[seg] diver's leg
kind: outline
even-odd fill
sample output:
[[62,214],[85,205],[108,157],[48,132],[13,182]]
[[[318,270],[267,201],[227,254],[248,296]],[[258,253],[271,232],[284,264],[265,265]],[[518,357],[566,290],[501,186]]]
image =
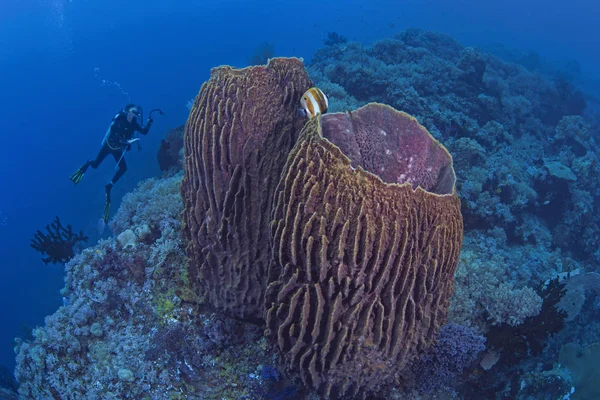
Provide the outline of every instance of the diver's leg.
[[110,183],[113,185],[121,178],[126,171],[127,169],[126,162],[124,157],[124,153],[120,152],[112,152],[113,157],[114,157],[117,162],[118,169]]
[[70,176],[70,180],[77,184],[80,182],[88,168],[91,166],[92,168],[96,169],[104,159],[111,151],[107,145],[103,145],[95,159],[86,161],[81,167]]
[[126,172],[127,168],[123,152],[116,151],[112,151],[111,153],[117,162],[118,169],[112,179],[105,187],[106,192],[108,201],[110,201],[110,194],[112,187],[123,175]]
[[124,157],[124,153],[117,151],[112,151],[111,153],[117,162],[118,169],[113,178],[105,187],[106,197],[105,207],[104,212],[104,223],[108,222],[109,215],[110,211],[111,197],[111,191],[113,186],[123,175],[127,171],[126,163]]
[[101,148],[97,155],[95,159],[93,160],[88,161],[88,165],[95,169],[97,169],[106,157],[107,155],[111,153],[111,150],[105,143]]

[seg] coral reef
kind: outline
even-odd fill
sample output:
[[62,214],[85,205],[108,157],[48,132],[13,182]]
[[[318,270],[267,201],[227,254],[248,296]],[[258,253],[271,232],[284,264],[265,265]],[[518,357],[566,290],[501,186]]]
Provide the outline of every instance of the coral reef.
[[[243,69],[217,68],[194,101],[185,130],[185,178],[175,165],[162,178],[142,181],[134,192],[126,195],[111,224],[115,236],[65,259],[66,276],[63,305],[29,336],[16,341],[19,398],[154,399],[318,399],[338,396],[395,399],[460,398],[471,399],[581,399],[597,397],[597,350],[600,339],[600,223],[598,135],[600,123],[597,101],[551,70],[551,77],[535,71],[550,71],[534,53],[518,57],[519,66],[484,51],[463,46],[446,35],[410,29],[368,47],[331,32],[313,58],[308,79],[299,60],[272,59],[268,65]],[[433,217],[443,207],[422,203],[427,197],[446,198],[456,216],[459,212],[446,155],[420,128],[415,131],[423,142],[396,140],[386,112],[377,116],[383,128],[367,137],[369,120],[354,113],[330,114],[311,121],[297,144],[304,121],[295,113],[301,93],[313,82],[328,95],[330,112],[355,110],[370,102],[385,103],[411,114],[451,151],[465,232],[461,254],[444,259],[447,276],[411,275],[390,267],[396,253],[421,254],[403,265],[426,265],[429,258],[440,259],[445,251],[417,252],[443,243],[432,226],[448,220]],[[399,203],[406,227],[424,223],[419,242],[386,218]],[[159,158],[173,166],[180,129],[171,132]],[[426,160],[395,157],[402,147],[426,149]],[[0,397],[16,398],[14,381],[0,378]],[[412,291],[387,289],[400,276],[415,284]],[[452,269],[457,262],[453,295],[445,324]],[[384,206],[376,206],[390,189],[399,193]],[[265,339],[262,322],[265,303],[269,310]],[[392,328],[404,321],[415,322],[403,332]],[[410,305],[408,318],[397,317],[403,305]],[[402,127],[418,123],[401,113]],[[416,180],[408,166],[426,174]],[[425,307],[417,300],[434,293]],[[402,349],[394,359],[392,347]]]
[[[443,141],[453,155],[465,227],[465,241],[457,272],[449,320],[473,327],[485,335],[509,336],[530,319],[537,323],[548,318],[548,329],[528,334],[534,341],[524,346],[539,343],[536,356],[526,351],[517,364],[509,365],[503,355],[493,368],[472,381],[470,386],[480,385],[482,390],[476,393],[460,387],[459,394],[490,399],[507,392],[518,399],[543,388],[558,395],[569,380],[543,375],[550,360],[557,361],[560,344],[569,334],[595,338],[594,324],[576,325],[593,312],[579,289],[566,292],[583,310],[572,323],[560,326],[552,325],[551,311],[537,289],[545,281],[560,273],[595,270],[600,259],[600,237],[598,203],[600,169],[597,152],[598,116],[590,111],[582,92],[564,79],[538,74],[477,49],[465,48],[447,35],[417,30],[408,30],[369,46],[345,41],[328,40],[316,54],[308,69],[312,79],[330,97],[330,111],[345,111],[373,101],[386,103],[412,114],[438,139]],[[510,327],[498,334],[498,327]],[[524,386],[520,391],[519,378]]]
[[[24,399],[180,399],[257,399],[268,383],[260,377],[261,365],[273,365],[273,356],[268,354],[260,328],[208,312],[198,312],[197,305],[186,301],[192,295],[187,288],[187,262],[182,241],[180,216],[183,206],[179,194],[182,175],[161,180],[151,179],[141,183],[136,190],[125,198],[112,223],[118,233],[135,232],[126,249],[114,238],[103,241],[77,255],[66,264],[65,287],[62,291],[66,304],[46,318],[45,326],[34,329],[32,340],[16,339],[17,360],[16,377],[19,383],[19,396]],[[147,235],[147,226],[159,226],[161,235]],[[121,231],[125,223],[129,224],[127,230]]]
[[582,310],[586,300],[586,292],[593,292],[596,296],[600,296],[600,274],[595,272],[581,273],[577,270],[570,273],[568,273],[564,283],[566,292],[562,299],[556,306],[559,311],[564,311],[567,315],[565,321],[572,321],[579,315]]
[[132,231],[139,237],[142,242],[152,242],[162,237],[171,238],[180,234],[181,226],[178,215],[181,211],[181,199],[179,191],[181,186],[182,172],[169,179],[159,179],[151,178],[139,183],[136,190],[125,195],[117,212],[109,224],[113,233],[117,236],[128,230]]
[[51,224],[46,225],[45,232],[39,230],[34,234],[30,246],[43,255],[42,261],[46,264],[53,263],[65,263],[74,257],[75,253],[74,248],[78,243],[87,241],[88,237],[84,235],[82,230],[80,233],[75,233],[70,225],[64,227],[57,216]]
[[410,116],[380,104],[370,104],[354,112],[343,114],[328,114],[312,119],[305,125],[300,138],[290,155],[277,190],[272,225],[274,261],[269,270],[270,282],[267,293],[267,337],[284,356],[287,368],[327,398],[347,398],[380,392],[408,362],[431,345],[439,328],[444,322],[462,239],[462,221],[459,202],[454,189],[455,178],[450,154]]
[[567,314],[556,307],[564,294],[564,285],[558,282],[558,280],[553,280],[546,287],[542,289],[540,294],[543,299],[542,307],[538,315],[528,317],[518,326],[507,324],[503,324],[493,328],[487,334],[489,348],[501,353],[505,363],[509,364],[518,362],[519,360],[528,356],[534,356],[540,354],[544,348],[545,342],[551,334],[557,333],[563,328],[565,319]]
[[[584,297],[582,283],[571,283],[579,289],[567,290],[564,301],[560,301],[561,294],[545,299],[537,287],[554,276],[572,271],[596,271],[600,255],[600,224],[598,194],[600,190],[597,137],[600,126],[597,115],[590,111],[583,92],[564,79],[539,74],[477,49],[465,48],[447,35],[417,30],[408,30],[367,47],[360,43],[328,41],[316,54],[308,68],[313,81],[330,97],[330,111],[344,111],[372,101],[383,102],[414,115],[438,139],[443,141],[453,155],[465,227],[465,240],[455,279],[455,290],[450,311],[450,320],[474,328],[488,337],[488,346],[499,348],[502,341],[514,350],[495,355],[497,363],[457,390],[460,396],[475,398],[500,398],[508,392],[511,398],[523,398],[546,391],[550,397],[569,394],[564,388],[570,381],[554,375],[544,375],[558,358],[558,351],[569,337],[587,337],[586,345],[598,340],[597,325],[589,322],[594,313],[592,305],[594,296]],[[563,309],[565,304],[574,304],[567,319],[555,309]],[[518,359],[506,357],[516,351]],[[543,323],[543,329],[534,329],[534,325]]]
[[485,338],[473,329],[456,324],[450,323],[441,328],[437,343],[415,362],[410,367],[410,373],[414,375],[409,378],[418,386],[413,390],[425,394],[431,394],[441,391],[454,392],[453,388],[459,386],[460,382],[465,380],[461,377],[463,370],[470,368],[477,359],[479,354],[485,349]]
[[465,325],[478,327],[481,331],[485,331],[488,325],[496,325],[504,323],[514,326],[521,324],[528,317],[538,315],[543,300],[530,288],[524,286],[530,279],[512,280],[507,270],[511,267],[502,251],[479,251],[471,245],[474,241],[470,235],[465,238],[465,245],[461,254],[455,277],[455,292],[451,302],[450,313],[451,320]]
[[297,111],[300,97],[312,85],[301,61],[294,58],[278,58],[270,60],[267,66],[250,67],[239,70],[228,67],[213,68],[210,80],[203,85],[192,109],[186,126],[185,141],[186,163],[182,191],[184,202],[184,232],[189,242],[187,253],[191,259],[189,271],[190,279],[216,309],[240,318],[259,320],[263,318],[264,291],[266,287],[268,263],[270,259],[269,222],[273,193],[289,151],[292,147],[305,121]]
[[517,228],[533,215],[537,216],[535,224],[550,232],[544,245],[570,251],[578,258],[600,260],[598,248],[600,217],[597,203],[593,199],[600,189],[599,180],[591,178],[600,174],[596,141],[591,131],[590,120],[585,118],[586,104],[582,93],[563,79],[552,79],[529,71],[521,66],[504,62],[492,55],[472,48],[465,48],[447,35],[417,30],[407,30],[389,39],[381,40],[368,47],[358,43],[327,40],[325,47],[317,51],[308,70],[315,83],[330,97],[330,111],[344,111],[372,101],[389,104],[414,116],[455,155],[458,191],[461,197],[466,229],[503,228],[511,244],[533,243],[536,239],[534,235],[524,236]]

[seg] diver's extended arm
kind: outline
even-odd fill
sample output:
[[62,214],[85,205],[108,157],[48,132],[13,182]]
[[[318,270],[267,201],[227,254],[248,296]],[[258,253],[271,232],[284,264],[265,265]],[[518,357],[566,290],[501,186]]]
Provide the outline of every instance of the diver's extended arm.
[[150,118],[147,123],[145,127],[141,127],[136,121],[135,124],[134,129],[145,135],[148,133],[151,126],[153,122],[153,120],[154,119]]

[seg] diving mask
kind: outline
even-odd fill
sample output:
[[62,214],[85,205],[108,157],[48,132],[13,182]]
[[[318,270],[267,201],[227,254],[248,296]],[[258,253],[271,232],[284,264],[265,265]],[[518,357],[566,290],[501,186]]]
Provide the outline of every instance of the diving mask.
[[140,117],[140,110],[137,108],[134,107],[130,109],[127,115],[127,119],[129,123],[131,123]]

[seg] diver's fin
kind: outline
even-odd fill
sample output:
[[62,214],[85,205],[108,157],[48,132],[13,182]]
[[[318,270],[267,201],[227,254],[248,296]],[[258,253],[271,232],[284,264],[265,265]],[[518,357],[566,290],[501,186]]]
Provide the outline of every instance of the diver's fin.
[[110,204],[111,204],[109,200],[107,200],[105,204],[104,210],[104,214],[103,219],[105,225],[108,221],[110,212]]
[[77,184],[80,182],[84,175],[85,174],[84,171],[80,168],[71,175],[69,179],[75,184]]
[[79,183],[83,177],[90,163],[86,163],[72,174],[69,179],[75,184]]
[[104,222],[107,223],[109,218],[110,208],[111,198],[110,196],[113,184],[110,182],[105,186],[106,198],[105,206],[104,211]]

